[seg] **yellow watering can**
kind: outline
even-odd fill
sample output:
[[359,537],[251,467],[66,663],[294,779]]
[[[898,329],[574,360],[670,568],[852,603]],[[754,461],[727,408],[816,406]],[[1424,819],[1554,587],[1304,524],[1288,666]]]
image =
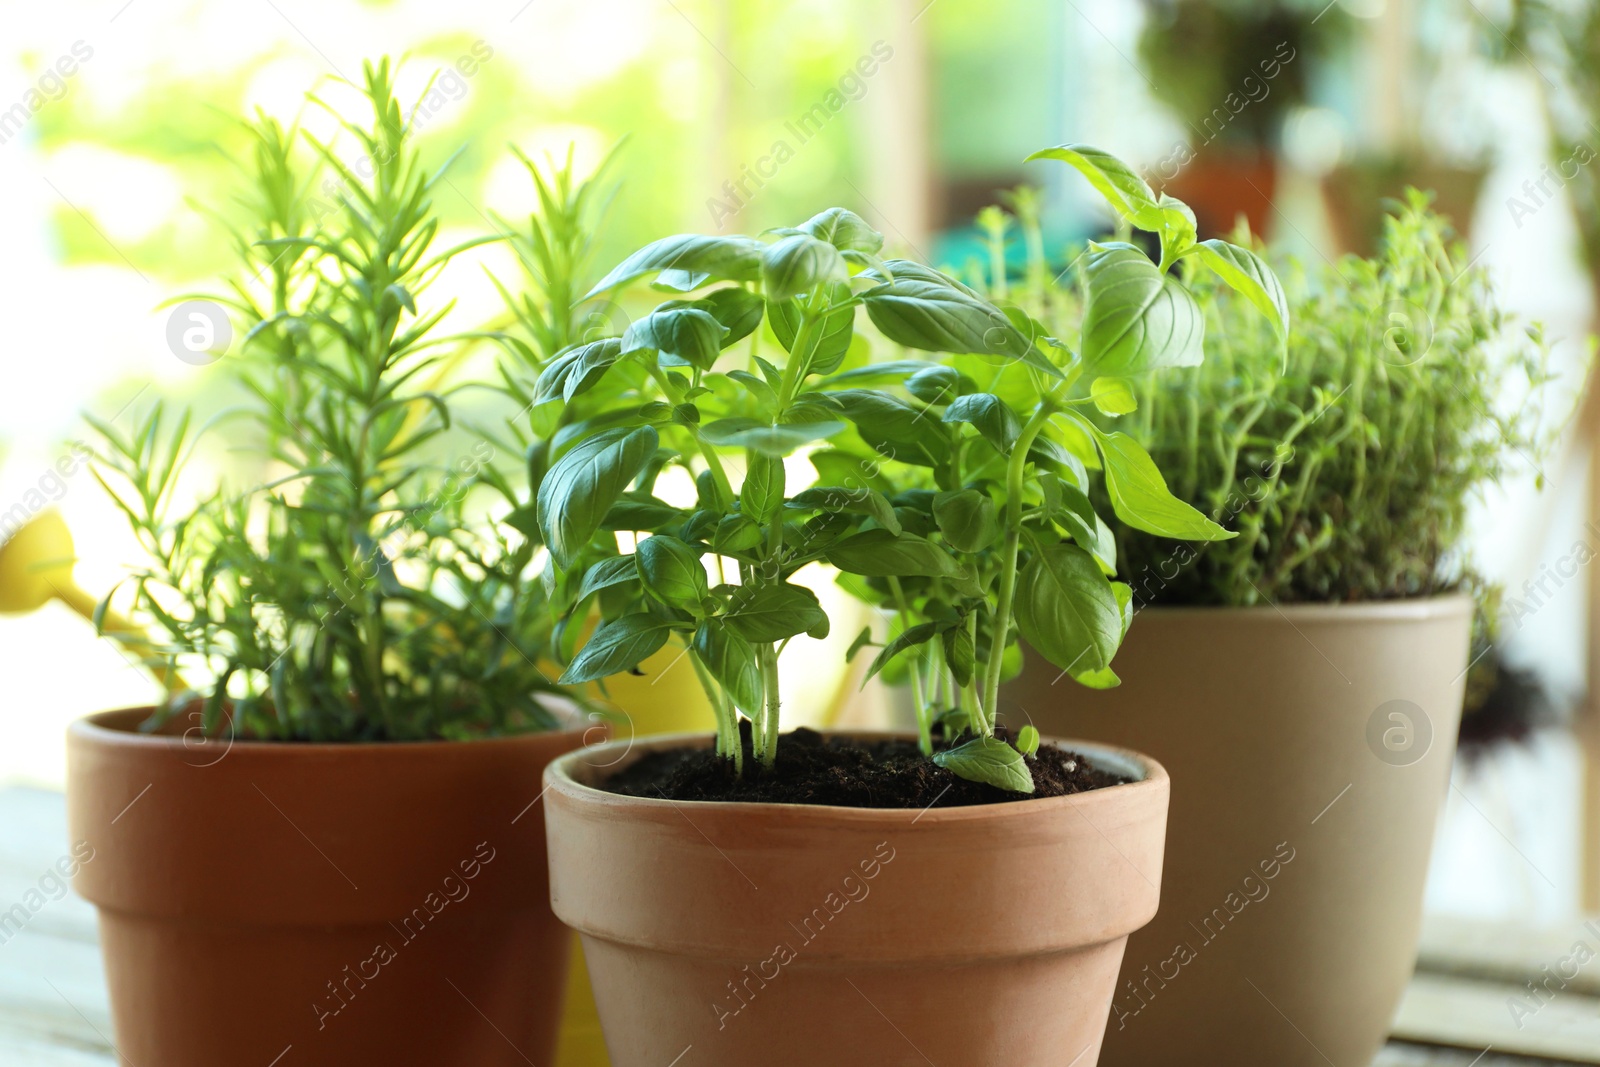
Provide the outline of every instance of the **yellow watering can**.
[[[56,510],[47,508],[15,531],[14,535],[0,546],[0,614],[16,615],[34,612],[55,598],[85,618],[93,621],[98,604],[96,599],[77,585],[72,574],[76,557],[73,539],[64,521]],[[128,621],[108,610],[102,618],[102,631],[138,657],[168,691],[181,691],[187,685],[151,642]]]

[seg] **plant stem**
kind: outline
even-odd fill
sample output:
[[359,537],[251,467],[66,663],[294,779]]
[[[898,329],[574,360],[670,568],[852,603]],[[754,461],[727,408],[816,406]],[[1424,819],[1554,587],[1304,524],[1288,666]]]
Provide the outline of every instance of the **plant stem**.
[[770,769],[775,763],[779,730],[780,705],[778,659],[775,647],[769,644],[759,647],[760,667],[764,685],[766,702],[763,744],[759,754],[762,764]]
[[[932,755],[932,742],[931,735],[932,717],[922,686],[920,672],[914,668],[909,672],[913,693],[914,709],[918,725],[920,750],[926,755]],[[898,577],[890,576],[888,582],[898,608],[902,629],[909,627],[911,616],[909,606]]]
[[1041,402],[1014,445],[1007,467],[1006,532],[1000,574],[1001,586],[997,608],[992,621],[990,652],[979,709],[980,734],[992,736],[998,715],[998,693],[1003,665],[1003,658],[1014,605],[1021,536],[1023,481],[1032,442],[1044,427],[1053,409],[1047,400]]
[[[697,428],[689,427],[689,431],[707,464],[725,507],[731,507],[736,497],[727,474],[715,450],[703,440]],[[683,403],[682,393],[673,386],[670,378],[657,367],[652,365],[648,371],[674,407]]]

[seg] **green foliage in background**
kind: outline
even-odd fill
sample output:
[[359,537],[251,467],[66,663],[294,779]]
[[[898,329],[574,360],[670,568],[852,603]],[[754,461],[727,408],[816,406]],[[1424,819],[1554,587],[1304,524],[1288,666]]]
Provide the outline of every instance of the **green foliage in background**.
[[[210,434],[191,434],[188,415],[173,419],[158,404],[129,435],[101,422],[97,474],[122,508],[150,559],[131,578],[134,617],[155,632],[161,663],[207,682],[173,692],[165,713],[200,700],[207,732],[232,727],[245,736],[286,740],[339,741],[462,738],[548,728],[557,721],[541,698],[556,691],[536,664],[551,623],[529,543],[491,524],[471,521],[466,499],[479,487],[513,497],[487,441],[464,447],[452,463],[432,458],[451,427],[450,395],[440,389],[465,340],[440,335],[437,326],[448,308],[417,305],[456,253],[487,238],[439,250],[433,200],[448,178],[425,165],[410,143],[409,119],[393,97],[391,68],[384,61],[365,70],[372,123],[344,125],[365,162],[347,165],[336,150],[266,118],[256,124],[251,222],[237,236],[239,267],[220,302],[232,311],[244,348],[215,369],[238,376],[252,399]],[[276,476],[242,493],[214,492],[191,511],[172,512],[185,459],[201,440],[214,449],[224,440],[262,452]],[[307,209],[329,174],[337,188],[337,209],[327,215]]]
[[[1116,423],[1147,447],[1175,493],[1239,536],[1192,549],[1125,527],[1118,535],[1118,558],[1139,602],[1197,605],[1356,601],[1427,595],[1454,589],[1470,578],[1461,550],[1467,509],[1476,492],[1540,458],[1556,426],[1544,418],[1547,348],[1538,329],[1519,329],[1500,309],[1486,277],[1416,192],[1387,222],[1383,251],[1371,261],[1348,256],[1335,265],[1288,263],[1283,270],[1292,325],[1285,354],[1279,337],[1235,295],[1207,278],[1191,277],[1191,286],[1207,320],[1208,349],[1205,363],[1133,383],[1139,409]],[[1031,287],[1023,297],[1058,315],[1079,300],[1070,274],[1063,287]]]

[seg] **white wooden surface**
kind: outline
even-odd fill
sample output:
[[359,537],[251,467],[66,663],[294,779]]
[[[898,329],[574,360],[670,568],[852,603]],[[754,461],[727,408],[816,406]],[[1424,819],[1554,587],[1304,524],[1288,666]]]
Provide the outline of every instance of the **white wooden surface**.
[[[1549,931],[1440,920],[1427,924],[1418,972],[1399,1012],[1395,1040],[1371,1067],[1526,1067],[1559,1063],[1600,1064],[1600,920],[1592,930],[1579,921]],[[41,908],[22,932],[0,946],[0,1065],[7,1067],[115,1067],[116,1061],[92,907],[70,894]],[[67,849],[64,806],[60,794],[26,789],[0,790],[0,913],[21,900]],[[1580,939],[1597,953],[1548,1003],[1517,1021],[1506,1003],[1530,980],[1543,981],[1544,969],[1570,957]]]

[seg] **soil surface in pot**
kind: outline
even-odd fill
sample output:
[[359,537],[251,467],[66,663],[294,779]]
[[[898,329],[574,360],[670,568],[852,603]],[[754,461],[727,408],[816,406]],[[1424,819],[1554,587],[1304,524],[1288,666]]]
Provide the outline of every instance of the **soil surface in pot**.
[[721,759],[710,749],[675,749],[650,752],[600,784],[600,788],[622,795],[680,800],[807,804],[867,808],[956,807],[1054,797],[1124,783],[1130,780],[1092,765],[1083,755],[1047,743],[1027,762],[1035,783],[1035,793],[1021,794],[962,779],[925,758],[914,741],[895,739],[867,741],[828,737],[803,727],[781,737],[775,767],[765,772],[754,766],[747,721],[743,725],[747,774],[736,776],[731,761]]

